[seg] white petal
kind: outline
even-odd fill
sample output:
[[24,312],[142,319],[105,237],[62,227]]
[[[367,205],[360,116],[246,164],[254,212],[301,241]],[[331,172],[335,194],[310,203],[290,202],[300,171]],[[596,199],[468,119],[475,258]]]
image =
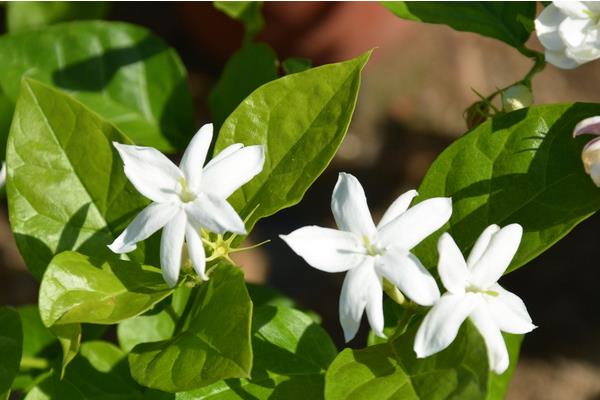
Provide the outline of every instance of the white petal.
[[351,270],[346,274],[341,291],[339,303],[339,313],[340,323],[343,329],[346,342],[352,340],[358,330],[364,309],[367,307],[370,309],[370,317],[373,321],[372,328],[377,331],[383,335],[383,327],[379,324],[383,320],[382,307],[380,316],[377,308],[380,304],[375,297],[378,290],[380,300],[382,297],[381,284],[373,268],[373,257],[366,257],[361,265]]
[[573,134],[573,138],[583,134],[591,134],[600,135],[600,116],[595,116],[584,119],[577,124],[574,129]]
[[223,198],[227,198],[236,190],[249,181],[255,176],[261,172],[265,160],[264,149],[262,145],[257,145],[240,148],[231,152],[225,156],[220,158],[216,161],[210,163],[204,168],[201,186],[201,190]]
[[600,163],[595,163],[597,164],[592,165],[590,169],[590,176],[597,187],[600,187]]
[[531,331],[537,327],[533,324],[530,316],[523,301],[516,295],[508,291],[496,284],[489,289],[498,293],[498,296],[485,296],[490,311],[493,319],[501,331],[516,334],[523,334]]
[[573,69],[582,64],[568,56],[563,50],[558,51],[554,51],[546,50],[545,53],[545,60],[549,63],[553,65],[558,68],[565,69]]
[[296,230],[289,234],[280,236],[292,249],[295,253],[302,257],[309,265],[320,270],[328,272],[341,272],[356,267],[359,263],[363,262],[366,257],[359,238],[353,233],[315,226],[307,226]]
[[197,229],[188,223],[186,226],[185,239],[187,246],[188,253],[194,269],[199,276],[204,280],[209,280],[205,272],[206,260],[204,248],[201,238]]
[[470,294],[462,295],[457,295],[446,292],[440,299],[431,309],[425,317],[418,330],[415,339],[414,350],[418,358],[424,358],[436,353],[448,347],[456,337],[459,329],[462,324],[472,311],[477,303],[475,295]]
[[585,42],[588,28],[592,25],[592,21],[587,19],[577,19],[567,18],[559,24],[559,29],[558,31],[562,40],[566,46],[571,47],[579,47]]
[[193,191],[197,191],[199,187],[203,167],[213,136],[213,124],[205,124],[199,129],[190,142],[184,153],[180,163],[180,168],[185,176],[188,186]]
[[2,166],[0,169],[0,188],[5,186],[6,181],[6,163],[4,162],[2,162]]
[[418,195],[418,192],[415,190],[409,190],[403,194],[398,197],[388,208],[381,219],[377,227],[379,229],[406,211],[409,207],[414,197]]
[[240,149],[244,148],[244,145],[241,143],[236,143],[226,147],[226,148],[221,151],[216,155],[207,163],[205,167],[207,167],[213,164],[214,164]]
[[192,224],[197,228],[201,227],[215,233],[222,234],[226,232],[230,232],[238,234],[246,234],[244,223],[237,213],[228,202],[224,199],[214,195],[206,193],[200,193],[195,200],[184,204],[186,213]]
[[565,46],[558,32],[558,28],[560,24],[566,17],[561,11],[561,10],[552,4],[546,6],[535,21],[535,27],[538,38],[542,44],[546,49],[554,51],[563,49]]
[[493,224],[487,227],[480,235],[476,241],[467,259],[467,264],[468,268],[472,268],[477,262],[488,247],[492,236],[500,230],[500,226]]
[[579,1],[566,0],[564,1],[553,1],[552,4],[568,17],[575,18],[590,19],[589,9],[583,2]]
[[384,338],[386,337],[383,332],[384,326],[383,297],[382,281],[375,273],[371,265],[369,268],[372,272],[369,279],[370,284],[368,289],[366,311],[369,323],[371,328],[377,336]]
[[598,48],[596,43],[587,43],[579,47],[573,47],[565,49],[565,56],[570,58],[580,65],[591,61],[595,60],[600,57],[600,48]]
[[178,212],[179,208],[171,204],[151,203],[138,214],[121,234],[108,246],[111,251],[118,254],[128,253],[136,249],[136,243],[146,239],[168,223]]
[[433,305],[440,298],[440,293],[435,281],[428,271],[425,269],[416,256],[405,250],[401,249],[388,249],[376,262],[376,269],[378,273],[389,281],[408,297],[418,304],[425,306]]
[[170,161],[167,157],[154,148],[128,145],[113,142],[123,161],[125,174],[138,191],[146,197],[156,202],[164,202],[171,201],[177,198],[176,190],[183,175],[177,166]]
[[519,246],[522,235],[522,227],[518,224],[511,224],[501,229],[496,233],[492,237],[487,248],[478,261],[473,266],[471,270],[471,282],[480,288],[487,288],[497,282],[497,281],[507,269]]
[[394,245],[409,250],[443,226],[450,218],[452,211],[452,203],[451,198],[433,198],[424,201],[412,207],[398,217],[387,224],[380,229],[378,235],[380,242],[383,246]]
[[161,238],[160,253],[161,266],[164,279],[170,287],[174,287],[177,283],[181,266],[182,252],[186,225],[187,225],[185,212],[182,210],[164,227]]
[[363,237],[372,238],[376,231],[367,203],[367,200],[363,188],[357,179],[353,175],[345,173],[340,173],[332,194],[331,207],[336,223],[339,229],[345,231],[352,232]]
[[502,335],[499,328],[495,323],[485,302],[479,302],[477,306],[470,315],[471,320],[482,336],[486,345],[490,370],[498,374],[502,374],[509,366],[509,355]]
[[596,1],[584,1],[582,2],[592,13],[597,14],[599,14],[600,12],[600,3]]
[[438,251],[439,255],[438,266],[438,272],[445,287],[450,292],[458,294],[464,293],[470,275],[463,256],[460,250],[453,239],[448,233],[443,233],[438,242]]

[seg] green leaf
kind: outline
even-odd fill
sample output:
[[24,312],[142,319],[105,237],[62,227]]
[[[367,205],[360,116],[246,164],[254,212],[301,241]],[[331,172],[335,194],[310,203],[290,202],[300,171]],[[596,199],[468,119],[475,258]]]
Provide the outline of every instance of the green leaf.
[[38,355],[56,342],[56,338],[49,329],[44,326],[41,320],[38,306],[23,306],[17,310],[21,319],[23,330],[23,356],[33,357]]
[[109,8],[109,4],[105,2],[94,2],[92,1],[84,3],[61,1],[37,1],[25,2],[18,1],[6,3],[6,19],[7,27],[9,32],[16,32],[36,29],[61,22],[76,20],[93,19],[102,19],[108,14]]
[[248,377],[252,364],[251,327],[252,304],[245,286],[243,274],[239,268],[228,265],[221,265],[211,273],[210,280],[199,287],[190,316],[184,329],[169,340],[138,345],[130,352],[129,361],[132,375],[137,382],[145,386],[170,392],[193,390],[210,384],[222,379]]
[[213,122],[218,130],[225,120],[244,99],[258,87],[277,78],[277,56],[271,47],[266,44],[248,42],[229,59],[217,83],[211,93],[208,100]]
[[21,321],[18,313],[14,309],[3,307],[0,310],[0,354],[2,355],[0,358],[0,395],[4,395],[5,392],[9,392],[12,383],[18,372],[22,353],[23,335]]
[[81,343],[81,325],[77,323],[71,323],[73,324],[55,325],[50,328],[57,338],[61,345],[63,353],[60,377],[64,377],[65,370],[69,363],[75,358],[79,351]]
[[21,77],[27,76],[70,92],[80,101],[122,130],[137,144],[152,146],[166,151],[185,146],[193,131],[192,103],[185,70],[177,54],[160,39],[143,28],[119,22],[85,21],[54,25],[44,30],[5,35],[0,38],[0,84],[9,98],[14,102],[19,94]]
[[77,323],[112,324],[141,314],[174,291],[168,287],[158,269],[128,261],[114,259],[107,261],[89,257],[75,252],[65,252],[54,257],[44,275],[40,288],[39,303],[41,319],[46,326]]
[[312,67],[312,61],[307,58],[303,58],[296,57],[292,58],[288,58],[282,62],[282,67],[286,75],[306,71]]
[[223,124],[217,140],[215,153],[234,143],[255,144],[264,145],[266,158],[263,171],[230,197],[229,201],[243,218],[247,217],[255,210],[245,224],[249,232],[259,218],[271,215],[281,209],[298,203],[308,188],[327,166],[344,137],[352,116],[359,88],[361,71],[370,56],[370,52],[346,62],[327,65],[283,77],[262,86],[245,99]]
[[588,138],[572,139],[573,127],[582,119],[600,114],[600,104],[567,104],[539,106],[521,110],[485,122],[450,145],[432,164],[419,189],[419,200],[440,196],[452,196],[453,212],[449,223],[414,249],[415,253],[429,269],[436,265],[437,254],[436,245],[440,232],[449,231],[465,255],[483,230],[490,224],[505,225],[518,222],[525,230],[519,249],[508,270],[517,269],[544,251],[570,231],[576,225],[600,209],[600,192],[585,172],[581,160],[581,150]]
[[444,351],[423,359],[417,359],[412,347],[418,324],[413,324],[406,333],[394,341],[369,347],[361,350],[346,349],[341,352],[328,369],[326,376],[325,396],[326,400],[357,399],[365,400],[378,399],[428,400],[441,399],[479,400],[486,398],[488,387],[488,367],[486,351],[483,340],[471,323],[467,322],[461,328],[454,342]]
[[125,354],[119,349],[110,343],[98,341],[84,342],[81,346],[81,352],[68,367],[62,380],[55,372],[51,374],[28,393],[26,400],[128,400],[133,399],[140,400],[145,398],[140,387],[135,384],[129,373],[125,359]]
[[[20,251],[33,275],[40,279],[48,263],[54,255],[67,250],[76,250],[85,254],[108,257],[113,256],[106,246],[123,230],[132,217],[148,203],[135,189],[125,177],[121,160],[112,145],[112,141],[128,143],[128,139],[110,124],[68,95],[32,80],[26,79],[23,84],[7,146],[7,192],[11,225]],[[145,261],[140,252],[129,255],[140,263]],[[147,243],[148,248],[154,247]]]
[[214,1],[213,3],[215,8],[227,14],[230,18],[238,20],[244,24],[247,38],[251,38],[257,33],[261,31],[264,25],[264,20],[261,13],[262,3],[261,1]]
[[425,1],[414,2],[392,1],[381,3],[400,18],[434,24],[445,24],[456,30],[472,32],[500,40],[518,49],[522,50],[531,33],[536,12],[536,2],[487,2],[483,1],[463,2],[459,1],[455,2]]
[[299,311],[287,308],[266,306],[256,308],[253,320],[253,337],[254,363],[251,379],[221,381],[207,387],[192,392],[178,393],[176,399],[181,400],[224,400],[244,398],[259,399],[307,399],[316,400],[323,397],[325,371],[337,354],[336,348],[327,333],[308,316]]
[[165,310],[155,315],[142,315],[122,321],[118,326],[117,331],[117,335],[120,347],[126,352],[130,352],[136,345],[147,342],[155,342],[171,338],[175,328],[175,324],[172,318]]

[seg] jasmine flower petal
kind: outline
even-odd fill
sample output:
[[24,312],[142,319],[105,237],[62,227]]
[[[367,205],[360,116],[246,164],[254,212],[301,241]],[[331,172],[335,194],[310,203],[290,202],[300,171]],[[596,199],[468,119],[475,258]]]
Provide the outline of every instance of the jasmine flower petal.
[[494,321],[487,306],[484,302],[479,302],[477,306],[470,316],[471,320],[482,336],[484,340],[487,350],[489,365],[491,370],[498,374],[502,374],[509,366],[509,355],[502,335],[500,330]]
[[187,244],[188,253],[194,269],[199,276],[204,280],[208,280],[208,277],[205,272],[206,266],[206,258],[204,248],[198,231],[195,227],[188,223],[187,222],[185,233],[185,240]]
[[186,212],[192,223],[198,228],[202,227],[212,232],[220,234],[227,232],[231,232],[242,235],[246,234],[244,223],[233,208],[224,198],[208,193],[200,193],[195,200],[184,205]]
[[385,212],[376,228],[380,229],[387,224],[399,216],[406,211],[409,207],[412,201],[418,194],[416,190],[409,190],[403,194],[398,197],[388,208]]
[[340,230],[345,231],[352,232],[360,236],[369,238],[376,233],[376,228],[371,216],[364,191],[358,180],[350,174],[344,173],[340,173],[332,194],[331,207],[336,223]]
[[447,290],[452,293],[459,294],[464,293],[465,288],[468,284],[469,274],[465,260],[460,250],[453,239],[448,233],[443,233],[438,242],[438,251],[439,255],[438,268],[439,274],[442,281]]
[[200,181],[203,168],[213,135],[213,124],[205,124],[199,129],[190,142],[183,155],[179,166],[185,177],[188,185],[190,189],[195,191],[199,189]]
[[186,218],[184,210],[180,210],[171,221],[166,224],[162,232],[160,248],[160,257],[163,276],[165,280],[170,287],[174,287],[178,280],[181,265],[182,251],[184,240],[186,224]]

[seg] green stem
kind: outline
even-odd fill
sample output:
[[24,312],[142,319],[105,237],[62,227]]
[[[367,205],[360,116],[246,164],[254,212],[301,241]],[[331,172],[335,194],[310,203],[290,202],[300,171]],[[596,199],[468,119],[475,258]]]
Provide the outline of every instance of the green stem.
[[49,367],[49,363],[46,359],[34,357],[30,357],[26,356],[22,358],[20,364],[20,369],[37,369],[41,370],[48,369]]
[[164,309],[166,313],[167,313],[174,323],[177,323],[179,319],[179,317],[172,305],[173,304],[170,304]]

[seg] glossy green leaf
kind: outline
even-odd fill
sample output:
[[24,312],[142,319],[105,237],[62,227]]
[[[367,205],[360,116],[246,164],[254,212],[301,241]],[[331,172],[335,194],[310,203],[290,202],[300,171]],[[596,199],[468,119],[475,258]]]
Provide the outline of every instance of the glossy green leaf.
[[271,215],[281,209],[295,204],[300,201],[306,191],[329,163],[344,137],[352,116],[359,88],[361,71],[371,54],[367,53],[359,57],[345,62],[327,65],[283,77],[262,86],[245,99],[223,124],[216,143],[216,153],[232,143],[261,144],[265,146],[266,158],[263,171],[230,197],[229,201],[244,218],[254,210],[245,225],[249,231],[260,218]]
[[6,3],[6,19],[7,27],[9,32],[16,32],[36,29],[61,22],[77,20],[94,19],[102,19],[108,14],[109,6],[108,2],[85,2],[51,1],[32,1],[28,2],[20,1]]
[[294,309],[280,307],[264,306],[256,308],[253,320],[253,335],[254,365],[252,370],[251,379],[221,381],[202,389],[177,395],[177,400],[230,400],[242,398],[261,399],[306,399],[317,400],[323,397],[325,371],[338,353],[328,334],[308,316]]
[[113,324],[142,313],[173,292],[165,283],[160,270],[153,267],[140,265],[134,262],[114,259],[109,261],[93,258],[74,252],[65,252],[54,257],[44,275],[40,288],[39,303],[41,319],[46,326],[77,323]]
[[211,273],[209,281],[201,285],[195,298],[192,311],[183,330],[171,339],[164,341],[137,345],[130,353],[129,360],[132,375],[137,382],[145,386],[170,392],[176,392],[196,389],[210,384],[222,379],[248,377],[252,366],[251,327],[252,304],[245,286],[243,274],[239,268],[228,265],[221,265]]
[[18,372],[22,353],[23,335],[21,321],[18,313],[14,309],[3,307],[0,310],[0,354],[2,355],[0,358],[0,395],[4,395],[4,393],[9,391],[12,383]]
[[454,342],[444,351],[423,359],[417,359],[412,347],[418,324],[412,324],[406,333],[394,341],[369,347],[361,350],[346,349],[341,352],[328,369],[326,376],[325,396],[326,400],[356,399],[366,400],[375,399],[432,400],[480,400],[486,397],[488,389],[488,367],[486,351],[483,340],[471,323],[467,322],[461,328]]
[[234,54],[229,59],[217,83],[211,93],[208,100],[213,122],[218,129],[225,120],[244,99],[258,87],[277,78],[277,56],[271,47],[266,44],[248,42]]
[[26,400],[134,400],[140,400],[145,398],[140,387],[135,384],[129,373],[125,358],[125,353],[110,343],[98,341],[84,342],[81,346],[81,352],[68,367],[62,380],[55,372],[51,374],[28,393]]
[[440,196],[451,196],[453,201],[453,214],[448,224],[413,250],[428,268],[436,266],[437,240],[442,231],[449,231],[466,255],[481,232],[490,224],[505,225],[518,222],[524,229],[523,241],[508,271],[514,270],[540,254],[565,235],[576,225],[600,209],[600,192],[585,172],[581,160],[581,149],[588,138],[572,139],[572,129],[581,119],[600,114],[600,105],[588,104],[567,104],[538,106],[517,111],[485,122],[450,145],[431,166],[419,189],[419,200]]
[[500,40],[518,49],[522,49],[528,39],[533,28],[533,23],[536,13],[536,2],[493,2],[477,1],[467,2],[413,1],[409,2],[397,1],[391,1],[381,3],[396,15],[404,19],[437,24],[445,24],[456,30],[473,32]]
[[[7,146],[7,192],[11,225],[19,248],[29,269],[36,278],[40,279],[48,263],[54,255],[67,250],[76,250],[82,253],[99,256],[113,256],[106,246],[123,230],[132,217],[148,203],[135,189],[125,177],[121,160],[112,145],[112,141],[128,143],[128,139],[110,124],[68,95],[32,80],[24,80]],[[144,262],[139,252],[129,254],[134,259]]]
[[184,146],[193,133],[192,103],[184,67],[176,53],[161,40],[143,28],[119,22],[85,21],[54,25],[43,30],[5,35],[0,38],[0,84],[9,98],[14,102],[19,94],[21,77],[27,76],[70,92],[80,101],[123,131],[137,144],[149,145],[167,151]]
[[173,319],[166,311],[162,311],[154,315],[142,315],[122,321],[118,326],[117,331],[117,335],[120,347],[128,353],[138,344],[149,342],[155,342],[168,339],[172,336],[175,326]]
[[261,13],[262,3],[261,1],[214,1],[213,3],[215,8],[225,13],[231,18],[238,20],[244,24],[246,31],[247,37],[251,38],[263,28],[264,24],[264,20]]
[[75,358],[79,351],[81,344],[81,339],[82,335],[81,328],[81,324],[75,323],[59,325],[53,326],[50,328],[57,338],[61,345],[63,354],[62,358],[60,374],[61,378],[63,377],[67,366]]

